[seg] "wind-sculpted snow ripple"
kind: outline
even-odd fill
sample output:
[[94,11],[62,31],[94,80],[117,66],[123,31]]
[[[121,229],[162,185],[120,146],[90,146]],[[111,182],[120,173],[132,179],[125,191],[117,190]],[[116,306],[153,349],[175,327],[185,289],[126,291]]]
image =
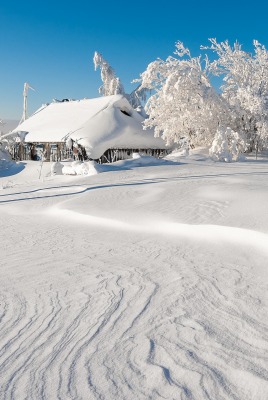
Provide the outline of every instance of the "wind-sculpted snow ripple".
[[[258,232],[241,225],[241,228],[208,224],[207,218],[223,219],[229,205],[225,200],[214,201],[200,200],[199,210],[207,210],[196,226],[162,219],[158,221],[155,215],[143,219],[136,218],[135,211],[124,220],[116,220],[115,214],[109,218],[76,212],[64,189],[58,199],[64,198],[65,204],[58,204],[52,195],[37,200],[44,205],[41,212],[36,206],[34,216],[26,213],[26,199],[23,207],[16,202],[2,204],[10,214],[2,214],[6,222],[6,234],[2,239],[3,264],[0,269],[0,364],[1,400],[116,400],[178,399],[183,400],[262,400],[268,399],[268,294],[267,280],[258,277],[255,271],[265,272],[267,261],[266,234],[263,229]],[[81,202],[92,207],[86,191]],[[119,202],[122,194],[117,186],[116,198]],[[129,196],[124,192],[126,204]],[[189,203],[189,216],[193,207]],[[140,198],[142,204],[148,197]]]
[[61,284],[53,273],[48,284],[47,266],[40,276],[40,282],[35,289],[27,288],[23,293],[10,288],[1,295],[2,310],[0,359],[1,399],[159,399],[206,399],[263,400],[268,392],[268,359],[267,298],[264,291],[265,287],[258,287],[252,277],[237,270],[236,265],[231,263],[214,266],[206,257],[197,254],[194,261],[187,253],[187,245],[168,244],[164,251],[156,241],[145,237],[128,244],[128,252],[116,241],[109,238],[109,245],[91,244],[90,258],[87,253],[89,242],[86,237],[82,243],[79,260],[63,267],[55,265],[62,280]]

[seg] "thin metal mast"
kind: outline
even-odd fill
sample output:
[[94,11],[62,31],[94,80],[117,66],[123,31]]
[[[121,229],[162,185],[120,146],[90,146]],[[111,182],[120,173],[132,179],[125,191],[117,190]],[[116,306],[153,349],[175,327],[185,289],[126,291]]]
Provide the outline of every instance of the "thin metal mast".
[[27,100],[28,90],[30,89],[35,90],[26,82],[24,83],[23,98],[23,113],[22,117],[20,121],[20,124],[25,121],[28,117],[27,112]]

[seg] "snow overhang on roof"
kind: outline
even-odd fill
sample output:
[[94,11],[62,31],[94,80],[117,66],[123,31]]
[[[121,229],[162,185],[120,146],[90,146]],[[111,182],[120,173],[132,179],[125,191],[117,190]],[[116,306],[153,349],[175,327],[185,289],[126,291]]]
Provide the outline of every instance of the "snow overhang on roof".
[[44,106],[39,109],[28,119],[19,125],[13,132],[16,133],[20,131],[28,132],[25,139],[26,142],[35,143],[51,143],[64,142],[70,138],[84,146],[89,156],[93,159],[97,159],[109,148],[158,148],[162,149],[166,148],[165,143],[161,138],[155,138],[153,130],[149,129],[144,130],[142,123],[144,118],[133,109],[125,97],[121,95],[116,95],[104,97],[72,101],[56,102]]

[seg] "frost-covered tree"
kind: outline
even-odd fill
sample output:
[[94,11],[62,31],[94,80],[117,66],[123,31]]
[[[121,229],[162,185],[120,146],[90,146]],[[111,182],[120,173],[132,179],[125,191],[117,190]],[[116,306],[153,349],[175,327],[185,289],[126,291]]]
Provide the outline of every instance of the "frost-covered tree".
[[117,94],[121,94],[125,96],[134,109],[142,107],[142,102],[146,101],[148,89],[144,87],[142,89],[140,85],[129,94],[125,93],[125,90],[123,85],[118,77],[116,77],[114,70],[109,64],[103,57],[99,52],[95,52],[93,60],[96,71],[99,66],[101,73],[101,79],[103,83],[99,89],[99,93],[104,96],[114,95]]
[[95,52],[93,60],[94,62],[95,69],[96,71],[99,66],[101,73],[101,78],[103,83],[101,87],[99,89],[99,93],[103,95],[104,96],[108,96],[118,94],[125,94],[124,88],[119,78],[118,77],[117,78],[113,69],[100,53],[96,52]]
[[189,50],[184,47],[183,43],[177,42],[175,54],[177,57],[171,56],[164,60],[159,59],[149,64],[145,72],[142,73],[140,78],[141,84],[141,89],[146,88],[152,90],[153,94],[149,99],[146,106],[146,110],[150,117],[145,122],[145,126],[154,127],[156,136],[160,136],[168,143],[180,143],[187,138],[189,145],[204,144],[211,143],[219,124],[227,124],[229,112],[227,104],[215,90],[211,84],[208,75],[208,61],[206,57],[203,61],[200,57],[191,57]]
[[210,64],[210,69],[214,74],[218,76],[222,75],[224,83],[222,87],[222,94],[224,98],[229,104],[232,111],[235,116],[234,121],[237,126],[236,130],[243,130],[246,135],[250,150],[255,148],[257,152],[260,147],[267,146],[268,142],[268,53],[265,47],[255,40],[253,44],[254,49],[253,54],[243,51],[240,44],[236,42],[234,46],[230,46],[228,41],[218,43],[215,39],[210,39],[210,47],[202,47],[211,50],[217,54],[218,58]]
[[[147,88],[142,88],[140,84],[136,89],[133,90],[130,94],[126,94],[126,97],[134,109],[136,109],[142,106],[142,103],[145,103],[147,98],[147,95],[149,91]],[[132,81],[135,82],[136,80]]]

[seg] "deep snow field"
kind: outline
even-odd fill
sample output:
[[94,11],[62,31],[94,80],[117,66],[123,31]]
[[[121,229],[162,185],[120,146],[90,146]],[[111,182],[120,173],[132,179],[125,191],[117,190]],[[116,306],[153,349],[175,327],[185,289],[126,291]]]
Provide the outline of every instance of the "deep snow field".
[[268,400],[268,160],[263,159],[231,164],[215,163],[198,153],[189,157],[174,158],[172,162],[139,167],[131,161],[119,164],[110,171],[90,176],[49,176],[51,164],[35,162],[22,163],[3,171],[0,180],[1,251],[0,256],[0,399],[31,400],[77,399],[82,400],[192,399],[197,400]]

